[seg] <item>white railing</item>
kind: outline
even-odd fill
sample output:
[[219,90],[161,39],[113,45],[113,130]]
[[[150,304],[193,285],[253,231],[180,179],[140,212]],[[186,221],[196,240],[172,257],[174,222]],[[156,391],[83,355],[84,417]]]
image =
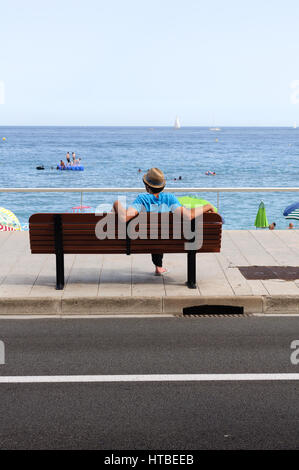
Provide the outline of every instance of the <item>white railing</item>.
[[[192,187],[194,188],[186,187],[187,188],[181,187],[172,188],[166,187],[167,192],[299,192],[299,187],[233,187],[235,188],[227,187],[217,187],[213,188],[209,187]],[[105,192],[112,193],[123,192],[121,193],[130,192],[144,192],[144,187],[134,188],[117,187],[99,188],[54,188],[48,187],[44,188],[0,188],[0,192],[84,192]]]
[[[220,193],[249,192],[247,193],[286,192],[299,192],[299,187],[233,187],[235,188],[227,187],[217,187],[213,188],[199,187],[188,188],[178,187],[167,187],[167,192],[178,193],[201,193],[210,192],[217,193],[217,209],[219,210]],[[41,193],[60,192],[58,193],[68,192],[81,193],[81,207],[83,204],[83,194],[92,192],[96,193],[121,193],[144,192],[144,187],[134,188],[115,187],[101,188],[53,188],[46,187],[42,188],[0,188],[0,193],[4,192],[8,193],[13,192],[18,193]]]

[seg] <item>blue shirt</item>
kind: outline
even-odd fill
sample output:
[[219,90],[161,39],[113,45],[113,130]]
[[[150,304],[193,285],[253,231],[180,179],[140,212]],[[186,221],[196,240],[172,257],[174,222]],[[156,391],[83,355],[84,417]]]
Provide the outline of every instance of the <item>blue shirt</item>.
[[154,194],[146,193],[139,194],[131,206],[139,212],[174,212],[177,208],[181,206],[181,205],[177,198],[171,193],[160,192],[157,198]]

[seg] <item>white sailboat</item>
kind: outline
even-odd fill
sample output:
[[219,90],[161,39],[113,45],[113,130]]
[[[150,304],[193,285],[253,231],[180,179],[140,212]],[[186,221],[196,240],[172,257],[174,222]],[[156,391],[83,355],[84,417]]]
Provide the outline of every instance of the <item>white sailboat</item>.
[[212,125],[213,126],[208,129],[211,131],[221,131],[221,128],[217,126],[215,126],[215,120],[213,115]]
[[296,129],[297,129],[297,123],[295,121],[294,124],[293,128]]
[[181,126],[178,115],[175,120],[174,127],[176,129],[180,129]]

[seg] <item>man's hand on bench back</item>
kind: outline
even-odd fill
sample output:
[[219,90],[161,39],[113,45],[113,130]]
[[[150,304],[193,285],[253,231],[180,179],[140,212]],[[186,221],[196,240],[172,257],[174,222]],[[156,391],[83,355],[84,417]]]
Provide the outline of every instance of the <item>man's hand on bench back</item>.
[[126,210],[124,206],[122,205],[120,201],[119,202],[118,200],[114,202],[113,207],[114,210],[118,215],[121,221],[121,222],[125,223],[129,221],[138,215],[138,211],[135,209],[131,207],[130,209],[130,207]]
[[207,212],[215,212],[214,207],[210,204],[206,204],[206,205],[190,209],[186,208],[182,206],[175,210],[176,213],[181,213],[181,214],[185,219],[190,220],[191,220]]

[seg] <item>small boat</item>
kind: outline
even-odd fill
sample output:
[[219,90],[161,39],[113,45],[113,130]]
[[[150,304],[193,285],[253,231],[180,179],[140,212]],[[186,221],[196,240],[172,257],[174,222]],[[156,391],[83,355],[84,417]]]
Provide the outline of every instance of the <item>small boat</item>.
[[297,129],[297,123],[295,121],[294,124],[293,128],[296,129]]
[[208,130],[212,131],[221,131],[221,128],[215,127],[213,127]]
[[178,115],[175,120],[174,126],[174,130],[175,128],[176,130],[181,128],[181,124],[180,123]]

